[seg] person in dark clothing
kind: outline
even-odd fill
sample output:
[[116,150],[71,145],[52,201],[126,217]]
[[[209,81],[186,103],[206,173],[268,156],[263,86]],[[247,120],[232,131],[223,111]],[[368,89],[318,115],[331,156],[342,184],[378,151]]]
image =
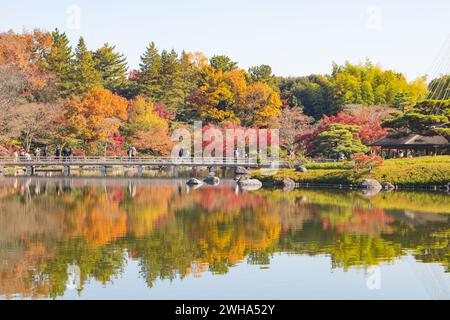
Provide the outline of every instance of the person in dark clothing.
[[56,145],[55,155],[55,159],[58,160],[59,160],[59,158],[61,155],[61,150],[58,145],[57,147]]
[[62,150],[61,154],[62,156],[63,161],[66,161],[68,156],[68,148],[66,147],[65,146]]
[[46,146],[43,146],[42,150],[41,151],[42,156],[45,160],[48,156],[48,151]]

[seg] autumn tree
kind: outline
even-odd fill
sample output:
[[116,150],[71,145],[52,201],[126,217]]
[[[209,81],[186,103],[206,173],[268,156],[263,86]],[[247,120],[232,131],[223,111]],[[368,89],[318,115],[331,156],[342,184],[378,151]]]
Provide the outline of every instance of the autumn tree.
[[25,87],[25,76],[12,65],[0,65],[0,144],[6,142],[14,136],[14,131],[9,124],[15,116],[14,108],[19,102],[23,91]]
[[83,145],[93,151],[97,148],[91,144],[98,142],[105,142],[109,136],[118,131],[121,124],[127,117],[127,100],[114,94],[108,90],[96,87],[89,90],[84,96],[78,97],[74,97],[65,103],[65,118],[67,123],[66,130],[76,138],[82,141]]
[[325,116],[321,123],[320,127],[318,129],[319,132],[327,129],[330,125],[334,124],[355,125],[359,127],[359,130],[357,135],[359,140],[366,144],[369,144],[387,135],[388,131],[381,126],[381,119],[376,117],[372,118],[364,113],[358,115],[340,112],[337,116]]
[[52,42],[51,35],[47,33],[36,30],[31,33],[26,32],[22,34],[17,34],[12,31],[0,33],[0,65],[12,65],[15,69],[23,74],[24,84],[22,95],[30,101],[43,101],[50,100],[53,93],[52,89],[55,76],[46,69],[45,56],[50,49]]
[[126,59],[123,54],[117,53],[115,50],[115,46],[111,46],[106,42],[102,47],[95,51],[93,55],[93,59],[95,63],[95,69],[100,73],[102,80],[103,86],[107,89],[111,91],[116,94],[120,91],[121,87],[124,86],[127,79],[127,64]]
[[363,145],[357,136],[360,128],[357,126],[338,124],[333,124],[320,134],[315,142],[314,154],[333,158],[337,158],[340,153],[344,154],[348,159],[352,154],[359,153],[365,153],[369,151],[369,148]]
[[41,143],[48,144],[52,139],[56,131],[56,127],[61,117],[62,109],[59,105],[36,104],[22,104],[15,107],[9,120],[8,125],[18,139],[24,149],[30,151],[33,144],[37,141]]
[[126,126],[126,130],[129,142],[141,152],[160,155],[169,155],[170,153],[171,141],[168,132],[168,125],[167,121],[160,117],[156,111],[155,111],[152,103],[142,96],[139,96],[130,102],[128,110],[128,118]]
[[190,103],[200,119],[207,122],[216,123],[221,123],[232,120],[237,120],[233,107],[235,102],[233,94],[227,84],[223,80],[223,72],[221,71],[216,72],[211,66],[207,65],[200,72],[200,77],[201,81],[197,90],[193,92],[190,98]]
[[239,108],[239,112],[237,113],[242,125],[246,126],[269,127],[272,120],[280,115],[280,108],[282,104],[280,98],[279,94],[268,85],[260,82],[257,82],[248,86],[246,95],[244,99],[244,104]]
[[302,109],[298,107],[292,108],[288,106],[281,109],[280,120],[280,137],[281,147],[288,151],[291,155],[295,155],[296,150],[298,149],[297,147],[300,142],[299,136],[306,134],[312,130],[312,125],[315,120],[311,117],[307,116],[303,113]]

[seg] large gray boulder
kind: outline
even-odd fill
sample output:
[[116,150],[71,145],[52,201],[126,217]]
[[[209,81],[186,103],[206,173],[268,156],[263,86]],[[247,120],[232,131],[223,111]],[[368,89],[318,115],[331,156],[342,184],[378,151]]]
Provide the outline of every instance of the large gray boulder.
[[195,178],[192,178],[187,181],[187,185],[191,186],[195,186],[202,185],[203,183],[203,182]]
[[248,177],[242,177],[238,180],[238,184],[241,189],[246,190],[250,190],[254,191],[255,190],[259,190],[263,186],[262,182],[257,179],[252,179]]
[[382,186],[377,180],[373,179],[366,179],[361,183],[361,187],[364,189],[373,190],[382,190],[383,188]]

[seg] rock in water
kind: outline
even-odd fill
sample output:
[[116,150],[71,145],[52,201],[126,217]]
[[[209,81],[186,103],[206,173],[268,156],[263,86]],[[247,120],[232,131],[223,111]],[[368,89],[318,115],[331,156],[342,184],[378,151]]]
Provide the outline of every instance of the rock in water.
[[382,190],[383,187],[382,186],[377,180],[373,179],[366,179],[361,183],[361,187],[365,189],[374,190]]
[[289,192],[295,189],[296,188],[296,184],[295,181],[288,177],[284,177],[283,182],[282,180],[283,185],[283,189],[285,192]]
[[239,179],[238,184],[241,189],[251,191],[260,190],[258,189],[262,188],[262,182],[256,179],[251,179],[247,177],[243,177]]
[[391,191],[391,190],[395,189],[395,186],[392,184],[388,182],[385,182],[381,183],[383,189],[387,191]]
[[209,176],[203,180],[203,182],[209,184],[209,185],[213,185],[215,186],[220,184],[220,178],[213,176]]
[[191,186],[195,186],[202,185],[203,183],[203,182],[195,178],[192,178],[187,181],[187,185]]

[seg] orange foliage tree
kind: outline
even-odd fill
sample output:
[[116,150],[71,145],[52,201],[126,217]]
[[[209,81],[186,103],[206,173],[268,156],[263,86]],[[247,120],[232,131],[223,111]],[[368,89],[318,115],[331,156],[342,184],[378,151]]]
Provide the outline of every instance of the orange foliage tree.
[[43,96],[51,87],[51,85],[55,79],[55,75],[46,70],[45,57],[49,51],[53,43],[51,34],[36,30],[30,33],[17,34],[11,31],[0,33],[0,65],[11,65],[25,76],[26,80],[26,85],[24,95],[28,96],[32,95],[39,100],[40,98],[45,99]]
[[68,131],[77,139],[81,140],[86,147],[89,146],[92,148],[94,143],[99,142],[107,142],[108,138],[114,135],[119,129],[122,123],[127,117],[127,108],[128,104],[127,100],[114,94],[108,90],[101,88],[93,88],[81,97],[75,97],[67,101],[65,105],[65,118]]

